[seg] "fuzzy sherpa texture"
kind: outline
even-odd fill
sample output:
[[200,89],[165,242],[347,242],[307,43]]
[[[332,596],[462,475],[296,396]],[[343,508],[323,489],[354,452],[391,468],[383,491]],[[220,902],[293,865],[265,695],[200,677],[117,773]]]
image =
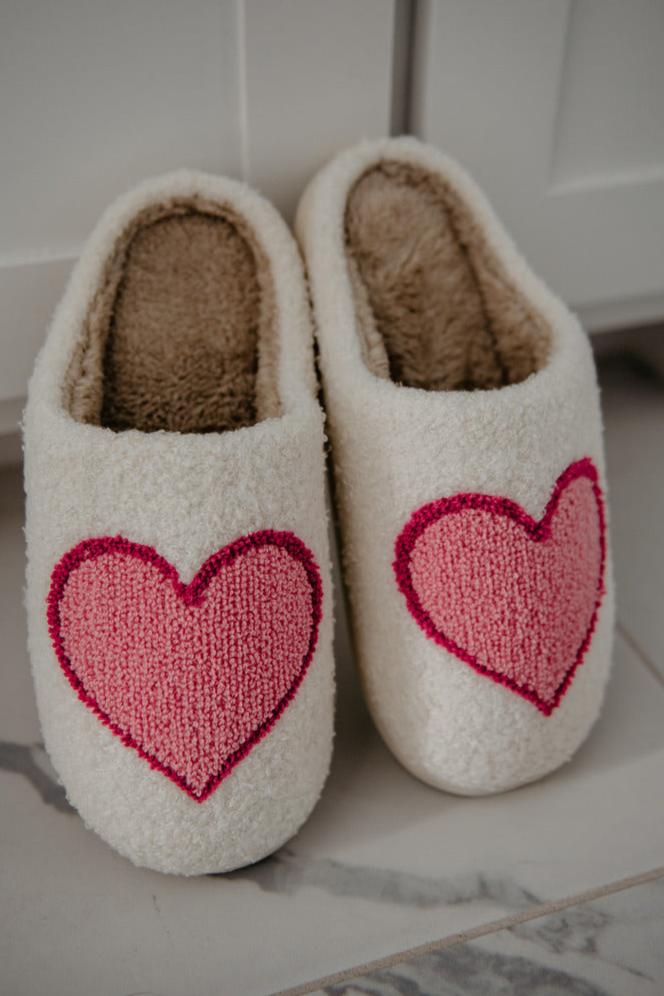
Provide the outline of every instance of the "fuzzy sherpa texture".
[[[299,205],[296,226],[310,278],[333,456],[346,577],[349,587],[356,651],[367,700],[376,723],[389,747],[408,770],[434,786],[468,795],[501,791],[541,777],[571,758],[599,715],[610,667],[613,620],[613,583],[608,546],[599,581],[598,514],[586,495],[577,510],[582,520],[566,528],[561,543],[573,554],[579,536],[584,553],[579,572],[554,573],[555,556],[533,567],[531,547],[561,475],[581,460],[597,468],[601,491],[606,494],[601,418],[592,352],[576,319],[528,268],[473,180],[450,158],[412,138],[369,141],[339,155],[312,180]],[[501,560],[491,579],[467,576],[451,600],[429,589],[445,566],[425,558],[417,567],[427,610],[418,624],[393,568],[398,537],[427,507],[460,497],[495,499],[498,508],[518,508],[522,526],[503,536],[491,516],[465,533],[456,523],[457,567],[473,574],[497,548]],[[531,581],[549,595],[546,613],[558,598],[557,630],[567,641],[570,675],[560,695],[541,676],[552,664],[524,659],[526,642],[515,643],[523,622],[510,617],[505,597],[505,572],[523,573],[513,587],[516,598]],[[499,637],[466,624],[479,607],[472,603],[473,590],[501,628]],[[495,681],[467,658],[516,680]],[[535,611],[534,589],[523,596],[527,612]],[[578,591],[561,600],[562,579]],[[461,649],[445,629],[471,645]],[[538,682],[547,708],[537,707]],[[592,621],[587,647],[581,645]],[[554,657],[559,677],[564,665]]]
[[[323,416],[315,397],[311,325],[301,263],[292,236],[273,208],[243,184],[187,170],[147,181],[113,205],[102,218],[76,266],[34,369],[24,421],[28,559],[27,596],[30,653],[44,740],[70,800],[90,827],[131,861],[165,872],[195,874],[228,870],[259,860],[293,836],[319,797],[330,763],[333,715],[332,604],[324,495]],[[271,690],[274,718],[202,802],[146,760],[145,753],[172,750],[165,760],[187,767],[173,736],[151,721],[140,727],[143,756],[111,727],[144,722],[122,696],[146,691],[147,683],[120,690],[112,668],[100,678],[94,666],[110,667],[103,655],[74,662],[112,716],[110,725],[74,689],[57,656],[47,616],[47,600],[55,567],[82,542],[107,536],[153,551],[179,594],[199,586],[202,566],[244,538],[265,533],[290,536],[310,554],[322,581],[322,610],[311,658],[298,676],[294,653]],[[269,711],[264,703],[209,748],[212,767],[246,744]],[[88,650],[95,645],[95,616],[88,611],[90,589],[78,586],[68,608],[82,611],[82,619],[65,636]],[[225,578],[242,614],[269,572],[284,568],[270,562],[246,582]],[[211,630],[174,604],[182,619],[174,639],[191,628],[196,640],[212,641]],[[238,284],[254,279],[248,303],[231,292],[230,257],[239,261]],[[109,563],[106,576],[88,581],[113,586],[119,612],[132,613],[128,599],[120,595]],[[139,597],[148,605],[165,605],[166,593],[151,591],[159,579],[151,575]],[[301,579],[290,577],[277,597],[301,604]],[[315,628],[305,609],[291,635],[307,659],[303,627]],[[256,635],[274,649],[285,635],[276,612],[273,628]],[[155,214],[168,226],[158,234],[136,223]],[[189,757],[193,789],[201,792],[202,769]],[[146,646],[165,648],[163,630],[157,625]],[[228,315],[216,282],[223,278],[228,300]],[[216,392],[213,377],[229,368],[239,376],[219,377]],[[173,273],[166,312],[162,298]],[[208,252],[217,232],[217,254]],[[202,232],[204,252],[194,244]],[[110,619],[108,605],[98,619]],[[138,368],[142,379],[131,385]]]

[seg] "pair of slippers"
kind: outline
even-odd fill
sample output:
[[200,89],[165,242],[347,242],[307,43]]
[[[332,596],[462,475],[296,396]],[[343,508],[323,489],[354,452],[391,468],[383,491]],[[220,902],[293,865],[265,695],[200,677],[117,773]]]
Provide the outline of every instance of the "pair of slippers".
[[[31,378],[25,426],[30,653],[45,744],[71,801],[91,828],[136,864],[183,875],[234,869],[270,854],[296,832],[314,807],[329,769],[333,732],[332,596],[325,504],[324,418],[317,397],[310,305],[300,255],[284,222],[267,202],[239,182],[180,171],[143,184],[105,213],[75,269]],[[340,155],[316,176],[302,198],[295,227],[308,269],[358,663],[372,716],[390,749],[408,770],[431,785],[464,795],[501,791],[538,778],[570,759],[598,715],[610,665],[613,600],[607,544],[600,412],[592,352],[574,316],[531,274],[473,181],[448,158],[411,138],[365,143]]]

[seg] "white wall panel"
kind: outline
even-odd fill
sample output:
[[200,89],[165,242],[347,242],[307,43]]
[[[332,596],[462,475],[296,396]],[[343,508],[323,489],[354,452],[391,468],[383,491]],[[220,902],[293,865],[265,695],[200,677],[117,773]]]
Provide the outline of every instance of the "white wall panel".
[[0,8],[0,119],[3,125],[0,152],[1,192],[0,254],[24,260],[36,251],[75,252],[108,201],[142,177],[184,164],[236,173],[240,169],[236,29],[235,4],[218,0],[60,0],[4,0]]
[[594,185],[603,180],[610,184],[664,178],[664,4],[659,0],[596,3],[585,0],[572,4],[567,24],[567,45],[561,76],[551,174],[555,186]]
[[591,328],[664,318],[664,60],[664,4],[659,0],[574,0],[420,0],[416,30],[414,99],[411,118],[415,132],[461,160],[482,184],[534,267],[578,310]]
[[394,7],[394,0],[274,0],[244,0],[246,106],[245,162],[248,179],[273,200],[287,216],[291,216],[304,183],[334,152],[363,138],[388,134],[390,124]]
[[[50,318],[71,270],[72,260],[63,258],[0,267],[0,296],[2,329],[5,337],[0,344],[2,359],[0,366],[0,401],[15,398],[30,376],[34,356],[40,347]],[[4,429],[0,422],[0,433]]]

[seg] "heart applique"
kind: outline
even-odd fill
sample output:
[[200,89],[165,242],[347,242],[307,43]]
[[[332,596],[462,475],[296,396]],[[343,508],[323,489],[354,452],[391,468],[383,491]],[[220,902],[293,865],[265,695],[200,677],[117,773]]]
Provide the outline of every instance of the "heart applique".
[[319,570],[312,553],[293,533],[268,530],[242,537],[210,556],[188,584],[183,583],[172,565],[151,548],[120,537],[89,538],[65,554],[52,573],[47,611],[50,636],[62,669],[81,700],[125,743],[199,802],[203,802],[275,724],[297,692],[314,655],[322,612],[322,588]]
[[596,467],[588,457],[571,464],[557,480],[542,518],[537,522],[510,499],[481,494],[459,494],[432,502],[416,510],[396,540],[394,568],[397,583],[415,620],[427,636],[478,671],[529,700],[545,715],[550,715],[562,699],[591,642],[604,587],[605,545],[605,513]]

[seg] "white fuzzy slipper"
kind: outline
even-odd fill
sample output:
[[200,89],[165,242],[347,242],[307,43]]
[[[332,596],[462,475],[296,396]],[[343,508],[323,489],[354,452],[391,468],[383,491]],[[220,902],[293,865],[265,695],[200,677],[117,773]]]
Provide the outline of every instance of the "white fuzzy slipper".
[[179,874],[225,871],[263,858],[294,834],[314,806],[328,771],[332,738],[331,602],[324,497],[323,417],[315,397],[311,328],[302,269],[294,241],[274,208],[238,182],[183,171],[147,182],[116,203],[103,217],[76,267],[32,376],[25,419],[29,642],[44,742],[72,803],[89,826],[136,864]]
[[578,322],[527,268],[476,185],[454,162],[412,138],[365,143],[340,155],[312,181],[299,207],[297,229],[306,256],[319,339],[357,653],[370,710],[389,747],[410,771],[435,786],[468,795],[503,790],[544,775],[571,757],[598,716],[610,665],[613,601],[607,549],[601,421],[592,353]]

